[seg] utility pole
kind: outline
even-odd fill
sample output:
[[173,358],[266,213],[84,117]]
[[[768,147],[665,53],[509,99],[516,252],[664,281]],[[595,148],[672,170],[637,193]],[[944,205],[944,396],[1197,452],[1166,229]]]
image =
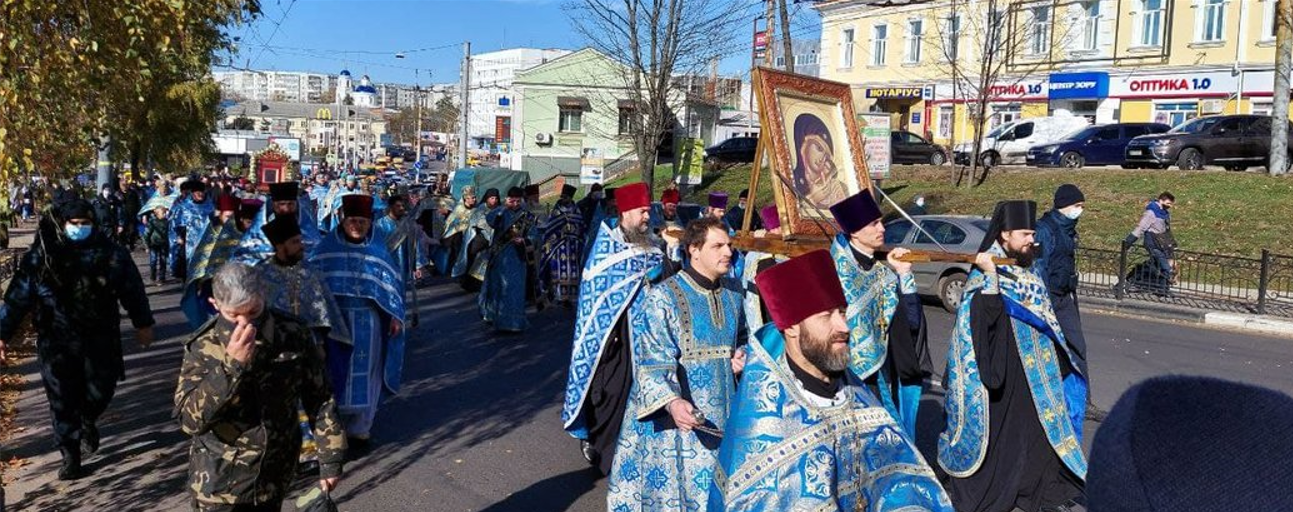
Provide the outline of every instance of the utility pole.
[[786,0],[778,0],[779,12],[783,37],[783,42],[785,65],[785,70],[791,73],[795,73],[794,60],[794,56],[790,31],[790,25],[789,16],[786,4]]
[[776,13],[775,8],[776,4],[776,0],[766,0],[765,28],[765,58],[764,65],[772,68],[775,64],[774,52],[775,36],[775,17]]
[[[422,123],[422,91],[419,83],[415,83],[414,95],[416,118],[417,116],[415,136],[415,164],[421,161],[422,155],[421,133]],[[415,69],[415,78],[418,72]],[[417,79],[420,81],[420,77]]]
[[1293,0],[1279,0],[1276,9],[1277,44],[1276,48],[1271,138],[1268,172],[1272,175],[1285,175],[1289,166],[1288,157],[1289,106],[1290,100],[1290,73],[1293,68],[1293,30],[1289,23],[1293,20]]
[[[750,67],[751,71],[749,83],[748,110],[749,114],[747,118],[747,134],[752,131],[753,125],[755,93],[753,79],[753,71],[757,64],[757,56],[758,22],[761,17],[756,17],[752,23],[752,34],[751,65]],[[766,38],[765,40],[765,55],[766,53]]]
[[471,42],[464,42],[464,55],[460,83],[460,100],[461,104],[458,149],[458,168],[467,167],[467,147],[469,116],[469,96],[471,65]]

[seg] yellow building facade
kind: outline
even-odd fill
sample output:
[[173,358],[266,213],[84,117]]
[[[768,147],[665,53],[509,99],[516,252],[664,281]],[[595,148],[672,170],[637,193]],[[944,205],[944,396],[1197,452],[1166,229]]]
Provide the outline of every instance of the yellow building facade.
[[970,140],[980,97],[986,100],[985,117],[987,129],[1021,118],[1040,117],[1066,111],[1098,123],[1129,122],[1160,122],[1173,125],[1201,116],[1228,113],[1270,113],[1274,80],[1275,0],[1062,0],[1018,1],[954,0],[875,8],[864,0],[833,0],[815,4],[822,17],[820,77],[852,85],[856,111],[890,113],[893,126],[948,145]]

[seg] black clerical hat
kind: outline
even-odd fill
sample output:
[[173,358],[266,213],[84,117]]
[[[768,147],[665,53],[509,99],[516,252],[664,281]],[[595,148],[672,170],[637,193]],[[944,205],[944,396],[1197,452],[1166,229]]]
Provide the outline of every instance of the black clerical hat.
[[1018,230],[1034,230],[1036,226],[1036,202],[1028,200],[1011,200],[997,203],[986,235],[979,248],[980,252],[987,251],[999,238],[1002,232]]
[[260,228],[272,245],[279,245],[294,237],[302,234],[299,225],[299,221],[295,215],[288,214],[286,215],[278,215],[271,221]]

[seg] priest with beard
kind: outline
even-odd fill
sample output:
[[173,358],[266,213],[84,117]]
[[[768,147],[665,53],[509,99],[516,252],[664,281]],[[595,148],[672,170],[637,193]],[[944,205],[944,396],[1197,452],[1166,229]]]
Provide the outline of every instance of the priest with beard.
[[[945,428],[939,439],[939,463],[950,477],[945,484],[959,512],[1003,512],[1018,508],[1028,511],[1060,512],[1074,509],[1076,499],[1083,496],[1087,462],[1070,421],[1063,392],[1065,375],[1078,371],[1053,311],[1046,285],[1031,264],[1035,256],[1035,203],[1031,201],[1007,201],[998,204],[963,295],[950,343],[946,375]],[[1013,258],[1013,263],[1004,263],[1000,258]]]
[[255,266],[267,288],[265,292],[267,306],[292,315],[313,332],[321,345],[327,339],[349,345],[351,340],[335,298],[318,273],[305,264],[306,250],[299,222],[294,215],[280,215],[260,228],[273,247],[274,255]]
[[604,474],[610,473],[633,379],[633,363],[630,340],[630,319],[645,312],[647,294],[654,285],[669,277],[676,270],[666,262],[661,241],[650,233],[650,196],[646,184],[638,182],[620,188],[619,215],[596,226],[597,234],[582,271],[570,366],[562,413],[563,427],[573,437],[580,440],[584,457]]
[[747,360],[726,422],[708,504],[708,511],[774,512],[796,510],[865,511],[952,511],[951,505],[934,472],[909,437],[875,397],[848,374],[849,340],[845,297],[829,252],[817,250],[775,265],[754,278],[772,319],[746,348]]

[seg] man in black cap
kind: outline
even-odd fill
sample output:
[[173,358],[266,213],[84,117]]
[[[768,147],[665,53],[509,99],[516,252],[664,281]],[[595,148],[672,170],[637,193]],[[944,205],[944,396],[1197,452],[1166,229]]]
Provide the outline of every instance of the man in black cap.
[[[733,230],[738,230],[742,227],[746,210],[749,208],[748,200],[749,196],[749,189],[744,189],[738,194],[738,205],[727,210],[723,217],[724,222]],[[751,216],[751,225],[750,230],[755,231],[763,228],[761,220],[759,215],[756,214]]]
[[1076,251],[1079,239],[1077,223],[1084,210],[1085,196],[1075,184],[1063,184],[1054,193],[1054,208],[1043,215],[1037,224],[1036,240],[1040,246],[1035,264],[1038,273],[1046,284],[1057,319],[1074,356],[1074,363],[1081,372],[1070,373],[1065,380],[1065,393],[1071,398],[1069,410],[1079,442],[1083,437],[1083,422],[1089,409],[1098,416],[1093,406],[1088,406],[1089,384],[1088,379],[1087,352],[1077,299],[1078,274],[1076,268]]
[[548,219],[540,229],[541,235],[540,259],[538,267],[539,300],[550,301],[572,308],[577,300],[583,263],[585,225],[583,216],[573,198],[577,188],[568,184],[563,186],[560,198],[549,214]]
[[529,325],[526,316],[526,304],[532,297],[531,288],[533,269],[533,244],[530,237],[536,222],[534,214],[521,206],[525,192],[520,187],[511,187],[504,208],[493,217],[491,224],[494,236],[487,254],[488,260],[478,304],[482,318],[496,329],[505,332],[523,332]]
[[181,196],[175,203],[170,215],[173,275],[182,278],[187,278],[188,262],[192,257],[214,213],[214,205],[207,197],[207,186],[196,177],[189,177],[181,186]]
[[56,206],[49,216],[42,218],[34,245],[25,253],[0,306],[0,360],[4,360],[5,340],[12,340],[27,314],[33,313],[42,378],[53,419],[53,433],[64,460],[57,476],[65,480],[83,477],[82,454],[93,454],[99,447],[98,417],[105,411],[124,372],[118,305],[127,310],[141,347],[146,347],[152,342],[154,321],[140,274],[129,253],[111,241],[97,226],[90,203],[74,198]]
[[[299,184],[294,181],[273,183],[269,185],[269,203],[256,221],[257,226],[262,226],[279,216],[289,215],[297,219],[306,249],[308,255],[317,246],[321,238],[312,212],[301,207],[301,198]],[[273,252],[272,246],[258,227],[248,230],[242,242],[235,260],[255,264],[271,256]]]
[[349,344],[351,340],[332,292],[327,287],[316,273],[304,263],[306,252],[300,226],[294,215],[281,215],[260,228],[274,248],[274,255],[255,267],[266,286],[265,297],[269,307],[291,314],[314,332],[318,340],[331,339],[341,343]]
[[950,476],[945,486],[959,512],[994,512],[1014,509],[1050,512],[1068,511],[1083,492],[1087,463],[1072,424],[1063,390],[1063,377],[1077,371],[1051,306],[1049,293],[1033,267],[1036,204],[1030,201],[1006,201],[998,204],[966,287],[951,340],[944,386],[948,390],[944,406],[947,422],[939,444],[939,463]]

